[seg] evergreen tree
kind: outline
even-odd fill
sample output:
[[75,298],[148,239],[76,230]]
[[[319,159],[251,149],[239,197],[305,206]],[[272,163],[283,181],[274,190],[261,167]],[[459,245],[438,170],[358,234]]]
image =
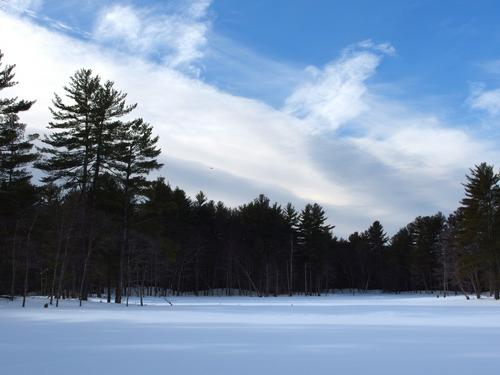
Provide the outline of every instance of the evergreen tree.
[[438,213],[432,216],[418,217],[408,226],[412,240],[412,249],[411,253],[412,259],[412,265],[411,270],[414,284],[414,287],[426,290],[431,290],[439,288],[436,278],[437,269],[439,269],[440,244],[440,239],[446,220],[442,213]]
[[296,241],[298,227],[299,221],[299,214],[292,204],[288,203],[283,212],[284,221],[288,229],[289,238],[290,244],[290,251],[289,258],[287,262],[288,276],[288,290],[289,296],[293,296],[294,274],[294,245]]
[[[0,113],[4,115],[13,113],[16,114],[20,112],[26,111],[30,109],[34,102],[35,101],[20,100],[17,98],[0,98]],[[14,71],[15,65],[7,65],[3,66],[2,60],[4,56],[0,50],[0,91],[6,88],[8,88],[16,85],[18,83],[14,79],[15,76]]]
[[[239,214],[241,222],[245,249],[246,247],[245,263],[253,265],[256,267],[247,267],[247,272],[256,274],[257,278],[262,281],[262,285],[258,284],[258,289],[266,296],[270,294],[272,286],[272,280],[276,281],[277,274],[279,267],[279,260],[284,243],[288,237],[284,230],[285,226],[283,219],[281,207],[277,204],[271,205],[269,198],[262,194],[248,204],[240,207]],[[274,281],[274,290],[276,295],[276,284]]]
[[[44,138],[43,159],[35,164],[45,172],[45,186],[38,188],[31,184],[29,166],[38,157],[32,150],[36,135],[27,136],[19,115],[34,103],[13,98],[0,100],[0,274],[0,293],[26,296],[31,291],[56,297],[56,307],[60,297],[79,297],[82,301],[89,292],[101,296],[107,288],[108,303],[115,289],[115,302],[122,303],[122,292],[128,297],[135,289],[143,301],[143,296],[189,293],[250,293],[262,296],[297,293],[316,294],[334,288],[399,290],[443,290],[443,294],[461,290],[468,299],[471,292],[479,298],[486,288],[498,299],[500,278],[500,237],[497,232],[500,221],[500,177],[489,164],[483,163],[470,170],[465,185],[465,195],[460,208],[446,219],[442,214],[419,217],[396,233],[390,242],[380,222],[376,220],[365,232],[351,234],[348,241],[334,238],[324,210],[317,204],[309,204],[299,213],[290,203],[283,207],[263,195],[235,209],[211,201],[200,191],[193,200],[180,188],[173,188],[162,178],[149,183],[146,175],[160,167],[158,137],[153,136],[152,127],[141,119],[129,120],[123,119],[136,107],[125,104],[126,95],[88,70],[76,71],[65,90],[65,98],[55,95],[52,108],[53,121],[49,125],[50,134]],[[0,52],[0,90],[14,86],[13,65],[2,68]]]
[[489,165],[485,163],[481,163],[470,170],[470,172],[466,177],[467,181],[464,185],[465,189],[465,198],[461,201],[461,205],[460,225],[462,229],[462,238],[463,244],[472,250],[476,251],[489,272],[489,281],[490,287],[496,299],[500,299],[499,282],[499,278],[500,270],[498,224],[499,224],[498,215],[500,203],[500,193],[498,184],[500,179],[498,174],[494,172],[493,166]]
[[[37,200],[37,190],[31,183],[31,174],[27,167],[37,158],[37,154],[33,151],[33,142],[39,136],[35,134],[25,136],[26,125],[20,122],[19,114],[30,109],[34,101],[19,100],[18,98],[1,98],[0,99],[0,252],[11,255],[8,261],[5,256],[0,259],[0,263],[10,263],[10,285],[9,292],[12,299],[18,285],[16,276],[19,260],[19,248],[24,249],[25,281],[28,277],[30,253],[29,242],[26,236],[35,215],[35,204]],[[0,50],[0,92],[17,84],[14,80],[14,71],[15,65],[2,65],[3,55]],[[26,280],[23,290],[26,292]]]
[[[34,101],[19,100],[18,98],[0,98],[0,191],[6,189],[13,184],[17,182],[27,183],[31,178],[31,173],[25,168],[37,159],[37,154],[32,152],[33,146],[33,142],[38,138],[38,134],[25,135],[25,131],[26,125],[20,122],[19,113],[30,109]],[[2,61],[3,55],[0,50],[0,91],[18,84],[14,80],[14,71],[15,65],[6,65],[4,68]]]
[[368,262],[367,266],[368,276],[365,289],[368,289],[369,282],[373,282],[375,287],[383,289],[385,288],[383,275],[385,265],[383,261],[384,253],[388,240],[388,238],[382,226],[379,221],[375,221],[368,229],[365,233],[368,253],[367,256]]
[[311,294],[313,291],[319,295],[321,288],[321,281],[325,274],[327,253],[330,248],[332,236],[330,231],[335,227],[326,223],[327,218],[323,209],[318,203],[307,204],[300,214],[300,219],[298,231],[299,233],[299,242],[302,254],[304,267],[304,294]]
[[453,268],[457,266],[456,260],[457,252],[457,236],[458,232],[457,217],[456,213],[452,213],[448,217],[446,221],[440,237],[440,245],[439,262],[441,267],[437,271],[437,277],[441,281],[443,297],[447,297],[450,289],[450,285],[453,281]]
[[80,191],[81,195],[86,198],[90,183],[90,171],[95,158],[95,139],[92,135],[95,131],[95,126],[97,93],[101,85],[99,76],[93,76],[92,70],[81,69],[71,77],[69,85],[64,87],[65,94],[70,103],[65,103],[59,95],[55,94],[51,111],[53,119],[49,124],[48,128],[50,132],[42,141],[48,146],[42,147],[43,160],[36,166],[47,173],[45,181],[58,181],[67,189]]
[[385,271],[386,281],[387,279],[386,288],[389,290],[397,291],[412,290],[412,283],[410,269],[411,265],[411,261],[410,257],[412,252],[413,242],[412,236],[408,227],[403,227],[392,237],[391,242],[386,254],[385,261],[386,267]]
[[38,134],[31,134],[25,137],[25,124],[19,123],[19,117],[15,114],[11,113],[3,116],[0,123],[0,184],[5,187],[20,182],[25,183],[29,182],[32,176],[30,171],[26,167],[30,165],[36,160],[38,156],[36,152],[32,152],[33,146],[33,142],[38,138]]
[[379,221],[375,221],[368,229],[366,235],[367,233],[367,238],[369,247],[372,252],[381,252],[387,244],[388,240],[387,234],[384,231],[383,227]]
[[362,233],[355,232],[349,236],[348,241],[349,239],[350,250],[354,253],[355,259],[354,272],[358,289],[365,290],[365,291],[369,288],[372,277],[372,271],[371,256],[366,231]]
[[[95,239],[94,227],[96,219],[95,215],[97,194],[101,177],[104,169],[111,169],[116,160],[116,150],[122,124],[120,119],[132,111],[137,105],[125,105],[126,94],[114,89],[114,83],[109,81],[102,83],[99,76],[95,75],[88,69],[81,69],[71,77],[69,85],[64,88],[69,103],[65,103],[61,97],[56,94],[51,111],[54,119],[49,125],[51,132],[43,141],[47,146],[41,150],[46,156],[37,166],[48,174],[44,181],[61,181],[65,188],[79,190],[82,200],[82,230],[84,234],[84,258],[80,292],[80,301],[86,298],[84,287]],[[136,122],[135,126],[142,126]],[[121,142],[120,147],[125,143]]]
[[110,168],[116,173],[123,192],[123,223],[119,269],[119,281],[115,296],[115,303],[121,303],[121,297],[123,289],[124,259],[125,254],[128,250],[129,238],[129,231],[130,209],[136,197],[148,185],[145,177],[151,170],[160,168],[161,166],[156,159],[162,151],[156,147],[158,141],[158,137],[152,137],[152,127],[141,119],[137,119],[130,122],[122,122],[118,129],[118,141],[114,149],[114,154],[109,163]]

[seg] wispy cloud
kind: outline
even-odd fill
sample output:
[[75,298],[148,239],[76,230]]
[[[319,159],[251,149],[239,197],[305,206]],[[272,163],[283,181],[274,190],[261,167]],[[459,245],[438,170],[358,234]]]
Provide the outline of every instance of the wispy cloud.
[[207,11],[210,5],[210,0],[192,0],[183,2],[179,2],[167,12],[158,12],[153,8],[143,7],[139,8],[131,5],[114,4],[101,10],[93,33],[95,40],[105,43],[111,42],[122,50],[133,52],[158,59],[170,66],[176,68],[187,68],[193,72],[197,72],[194,63],[202,57],[207,41],[206,35],[210,27],[210,21],[207,16]]
[[[321,173],[308,158],[307,131],[301,120],[275,110],[260,102],[231,95],[159,65],[137,58],[106,52],[91,44],[66,37],[9,17],[2,17],[0,24],[0,35],[6,29],[14,27],[19,30],[16,39],[0,38],[0,43],[4,46],[6,55],[18,62],[18,79],[24,83],[15,89],[21,93],[28,92],[40,99],[34,109],[27,114],[26,121],[42,129],[49,120],[48,106],[53,92],[58,92],[73,71],[82,66],[92,66],[105,77],[116,81],[129,95],[130,100],[140,102],[138,114],[152,122],[160,136],[163,150],[174,158],[199,164],[205,173],[220,173],[232,175],[236,178],[253,182],[261,187],[261,191],[276,190],[288,191],[290,195],[302,200],[316,200],[325,204],[346,205],[351,201],[347,190],[322,177]],[[17,49],[18,39],[23,39],[27,48]],[[203,178],[200,174],[200,184],[192,189],[203,188]],[[38,63],[36,69],[29,62],[36,58]],[[41,77],[38,73],[40,69],[49,73]],[[223,199],[224,191],[213,193]],[[178,182],[182,177],[168,176]],[[245,197],[240,202],[254,197]],[[228,185],[227,190],[235,189]]]
[[[364,152],[371,155],[385,165],[392,169],[411,186],[418,180],[434,183],[440,181],[441,189],[448,192],[457,190],[452,186],[458,187],[467,166],[486,160],[494,162],[499,160],[499,155],[493,143],[485,139],[477,138],[474,135],[445,122],[434,116],[379,98],[371,98],[370,109],[358,122],[366,130],[361,135],[348,137],[350,142]],[[433,201],[436,206],[442,209],[451,203],[448,197],[444,197],[436,192],[430,192],[427,197],[429,202]]]
[[491,115],[496,115],[500,114],[500,88],[494,89],[489,90],[484,88],[484,85],[477,84],[473,86],[472,92],[468,99],[468,102],[472,109],[484,111]]
[[[456,206],[462,190],[460,183],[467,168],[480,159],[498,163],[500,156],[490,142],[464,130],[457,129],[426,109],[417,109],[374,90],[370,83],[384,57],[396,53],[391,45],[366,41],[347,48],[339,57],[321,68],[313,67],[291,80],[297,87],[289,93],[284,109],[275,109],[261,101],[230,94],[183,72],[177,67],[197,61],[198,57],[183,58],[176,64],[174,56],[199,56],[195,53],[183,55],[166,39],[158,39],[146,23],[148,17],[157,20],[172,14],[161,16],[128,6],[106,8],[101,15],[116,14],[104,22],[101,18],[94,34],[96,39],[82,40],[38,26],[29,21],[0,11],[0,44],[9,62],[17,63],[17,79],[21,84],[12,89],[13,95],[37,99],[37,104],[22,118],[32,129],[43,130],[49,120],[48,108],[53,92],[59,92],[72,73],[82,66],[91,67],[129,94],[130,101],[140,103],[136,113],[151,122],[159,135],[166,162],[163,172],[172,183],[182,185],[190,194],[202,189],[212,198],[239,204],[255,197],[257,192],[270,193],[272,198],[284,203],[290,199],[299,206],[306,201],[316,201],[324,205],[338,233],[345,235],[354,230],[364,229],[371,221],[380,218],[390,232],[419,214],[429,214],[436,210],[449,210]],[[133,41],[141,53],[135,53],[127,47],[111,48],[97,29],[111,27],[110,34],[122,42]],[[191,19],[206,17],[208,3],[192,2],[197,6],[184,8],[182,15]],[[149,55],[163,43],[167,45],[162,63]],[[117,21],[130,19],[123,31]],[[331,131],[346,128],[347,132]]]
[[43,3],[43,0],[8,0],[6,1],[0,1],[0,8],[10,12],[19,13],[30,12],[28,13],[34,12],[40,9]]
[[343,124],[358,116],[367,108],[363,99],[367,91],[366,81],[374,74],[383,54],[395,54],[395,49],[389,44],[376,44],[368,40],[344,49],[340,58],[326,65],[322,70],[312,66],[308,67],[309,78],[297,87],[294,91],[286,100],[284,109],[287,113],[306,119],[317,126],[334,130]]
[[278,108],[282,106],[284,101],[292,89],[304,81],[309,76],[302,66],[295,66],[287,62],[283,62],[268,58],[226,37],[211,31],[208,35],[208,42],[206,54],[203,59],[205,69],[203,77],[207,81],[226,91],[243,96],[260,99]]
[[8,0],[2,1],[0,0],[0,9],[8,13],[18,16],[26,17],[31,19],[38,23],[43,25],[48,28],[64,32],[72,35],[76,35],[82,38],[88,39],[90,37],[90,33],[73,26],[71,26],[59,20],[49,17],[43,13],[42,9],[45,4],[44,0]]

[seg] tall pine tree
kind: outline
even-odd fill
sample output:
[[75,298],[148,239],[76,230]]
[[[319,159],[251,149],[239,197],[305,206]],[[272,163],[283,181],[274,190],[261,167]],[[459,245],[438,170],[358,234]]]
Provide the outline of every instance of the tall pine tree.
[[121,298],[124,285],[124,258],[129,246],[129,237],[131,208],[137,196],[148,185],[145,177],[151,170],[160,168],[161,164],[157,162],[157,158],[160,154],[161,150],[157,147],[158,137],[152,136],[152,127],[141,119],[137,119],[129,122],[121,122],[117,132],[118,140],[114,150],[114,156],[109,164],[110,168],[117,176],[123,192],[122,242],[120,252],[119,275],[119,280],[115,295],[115,303],[121,303]]
[[[33,151],[33,143],[39,135],[34,134],[25,136],[26,125],[20,122],[19,114],[30,109],[35,101],[20,100],[16,97],[7,98],[1,97],[0,102],[0,252],[7,254],[8,247],[10,256],[10,295],[12,299],[16,290],[17,282],[16,276],[17,272],[19,243],[24,240],[22,234],[31,224],[35,209],[35,204],[37,200],[37,191],[31,183],[31,174],[28,168],[32,162],[36,160],[37,154]],[[14,71],[15,65],[2,65],[3,54],[0,50],[0,92],[17,84],[14,80]],[[25,255],[25,281],[28,276],[28,260],[30,256],[28,247],[24,245]]]
[[116,149],[122,123],[121,118],[131,112],[137,106],[125,104],[126,94],[114,88],[114,83],[110,81],[102,83],[100,77],[93,74],[90,69],[81,69],[71,77],[69,85],[63,88],[66,94],[67,103],[56,93],[51,110],[54,120],[48,125],[51,132],[43,141],[47,146],[41,149],[45,156],[37,166],[48,174],[46,181],[60,181],[67,189],[79,191],[81,197],[82,227],[84,242],[84,257],[82,274],[80,284],[80,301],[86,298],[85,285],[90,258],[93,250],[95,238],[95,228],[96,196],[99,190],[101,177],[106,169],[111,168],[117,157]]
[[461,237],[464,245],[474,249],[487,266],[490,287],[496,299],[500,299],[500,294],[499,287],[500,263],[498,227],[499,222],[498,217],[499,208],[500,204],[499,177],[494,171],[493,166],[489,165],[485,163],[481,163],[470,170],[470,174],[466,176],[467,181],[464,185],[465,189],[465,198],[461,201],[461,205],[460,225],[462,229]]
[[[16,183],[27,183],[31,178],[31,174],[26,167],[36,160],[37,154],[32,151],[33,147],[33,142],[38,138],[38,134],[25,135],[25,131],[26,125],[20,122],[19,113],[29,110],[34,103],[34,101],[19,100],[18,98],[0,98],[0,189],[3,190],[7,189]],[[0,91],[18,84],[14,80],[14,71],[15,65],[7,65],[3,67],[2,59],[3,55],[0,50]]]

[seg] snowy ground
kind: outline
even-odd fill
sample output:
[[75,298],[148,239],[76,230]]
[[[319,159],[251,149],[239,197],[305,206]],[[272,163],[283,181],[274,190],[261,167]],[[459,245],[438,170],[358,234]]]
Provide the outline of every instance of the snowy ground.
[[372,295],[362,296],[334,295],[323,297],[264,298],[250,297],[173,297],[171,307],[164,299],[147,299],[145,307],[107,304],[94,300],[79,308],[77,301],[64,301],[59,309],[41,307],[46,300],[41,298],[30,298],[26,309],[20,309],[20,301],[0,301],[0,373],[8,375],[83,374],[197,374],[238,375],[283,374],[287,375],[346,374],[500,374],[500,302],[489,299],[467,301],[462,297],[440,298],[418,295]]

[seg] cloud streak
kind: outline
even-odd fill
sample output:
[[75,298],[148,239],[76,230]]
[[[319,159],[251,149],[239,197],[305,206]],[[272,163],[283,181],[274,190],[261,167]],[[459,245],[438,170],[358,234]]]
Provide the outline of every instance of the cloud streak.
[[129,5],[114,4],[101,10],[93,32],[94,39],[102,43],[112,44],[127,52],[138,53],[148,57],[153,57],[174,68],[188,68],[194,70],[194,63],[203,57],[203,50],[207,43],[206,35],[210,27],[210,22],[207,16],[207,12],[210,5],[210,0],[191,0],[184,3],[179,3],[167,13],[158,13],[152,8],[140,8]]
[[[37,99],[36,105],[22,118],[33,130],[42,131],[49,120],[48,107],[54,92],[59,92],[77,68],[91,67],[105,78],[114,80],[119,88],[129,93],[129,101],[140,103],[136,113],[152,123],[160,138],[166,166],[162,172],[172,183],[182,185],[191,195],[202,189],[212,198],[240,204],[263,192],[282,203],[291,200],[299,207],[308,201],[316,201],[324,205],[338,234],[345,235],[354,230],[364,230],[374,219],[380,219],[390,232],[417,216],[454,208],[458,202],[463,175],[474,162],[485,160],[497,162],[500,158],[490,143],[442,121],[438,117],[388,98],[373,89],[369,84],[384,56],[396,54],[392,45],[364,41],[341,52],[340,57],[320,68],[310,66],[290,93],[283,108],[276,109],[260,101],[230,94],[182,72],[181,64],[191,64],[201,58],[195,53],[183,54],[146,25],[147,17],[164,21],[164,17],[126,6],[105,8],[91,40],[82,40],[36,25],[0,10],[0,45],[8,61],[17,63],[17,79],[21,84],[12,89],[12,94]],[[183,14],[195,20],[205,17],[209,2],[192,2],[192,7],[183,8]],[[132,53],[129,48],[110,48],[108,44],[115,37],[140,49],[142,53]],[[167,44],[166,60],[159,61],[149,55],[163,43]],[[123,30],[116,21],[130,19]],[[190,56],[181,58],[176,64],[174,56]]]
[[395,54],[394,48],[388,44],[375,44],[371,41],[367,40],[344,50],[340,58],[326,65],[322,70],[312,66],[308,67],[309,79],[299,85],[286,100],[284,108],[285,112],[307,120],[321,129],[335,130],[361,114],[367,109],[364,99],[367,89],[366,82],[375,72],[380,63],[383,54]]
[[484,111],[490,115],[494,116],[500,114],[500,88],[496,89],[487,90],[481,85],[475,85],[469,98],[468,102],[471,107],[476,110]]

